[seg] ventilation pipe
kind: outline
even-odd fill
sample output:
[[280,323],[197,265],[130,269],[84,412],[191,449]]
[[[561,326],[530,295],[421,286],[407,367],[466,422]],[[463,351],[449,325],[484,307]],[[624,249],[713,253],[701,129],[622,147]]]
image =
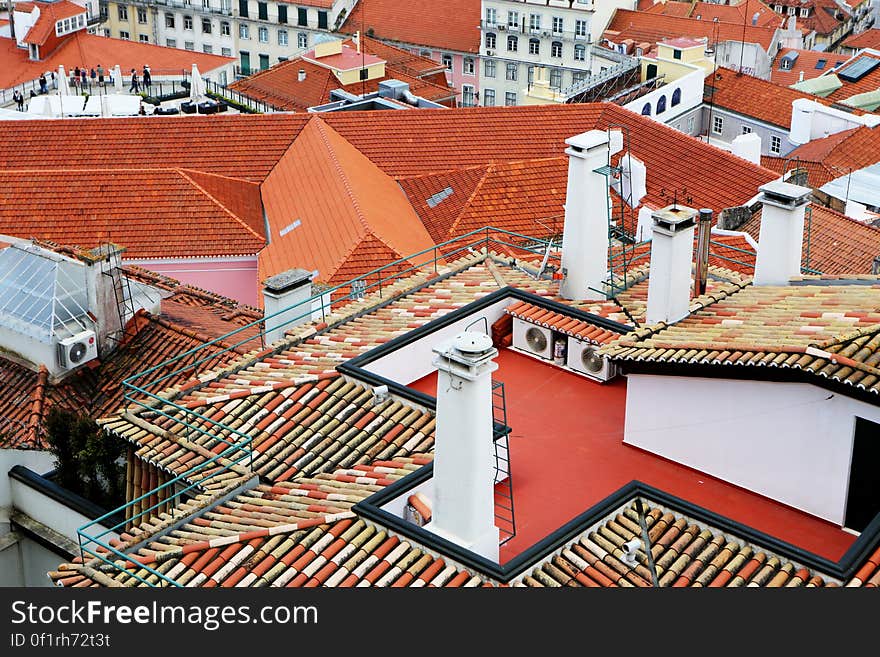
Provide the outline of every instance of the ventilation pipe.
[[643,206],[639,208],[638,215],[638,219],[636,233],[636,242],[642,242],[651,240],[653,223],[652,214],[653,216],[653,211],[647,206]]
[[565,152],[569,157],[568,179],[566,195],[562,261],[563,279],[560,285],[561,297],[571,300],[604,299],[603,286],[607,278],[609,238],[608,178],[595,170],[607,165],[610,156],[622,150],[623,142],[622,133],[618,130],[610,131],[592,130],[565,140],[568,147]]
[[311,272],[301,269],[291,269],[263,281],[263,294],[265,322],[265,340],[268,345],[283,338],[286,331],[296,326],[311,320],[311,306],[305,303],[311,296]]
[[696,258],[694,278],[694,297],[698,297],[705,293],[707,285],[709,254],[712,216],[712,209],[704,208],[699,210],[699,217]]
[[653,214],[652,243],[646,321],[650,324],[661,322],[671,324],[678,321],[688,315],[690,298],[690,282],[696,210],[685,207],[668,206]]
[[495,526],[493,425],[491,375],[498,367],[493,359],[499,354],[488,335],[475,332],[463,332],[448,342],[434,348],[433,364],[438,368],[435,449],[433,468],[434,502],[432,520],[425,529],[497,563],[499,556],[499,529]]
[[299,82],[303,82],[306,78],[306,73],[305,69],[300,68],[298,72],[298,80]]
[[810,188],[799,186],[777,180],[761,186],[759,200],[763,205],[754,278],[754,285],[787,285],[790,279],[801,274],[801,268],[805,207],[809,202]]

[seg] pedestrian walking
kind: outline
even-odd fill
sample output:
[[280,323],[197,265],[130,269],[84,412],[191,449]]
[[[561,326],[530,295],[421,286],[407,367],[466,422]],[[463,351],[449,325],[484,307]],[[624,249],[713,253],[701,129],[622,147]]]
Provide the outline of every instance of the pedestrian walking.
[[41,94],[48,94],[47,80],[45,74],[41,74],[39,78],[39,85]]
[[104,77],[105,75],[103,67],[99,64],[97,67],[98,86],[104,87]]
[[129,90],[129,93],[139,93],[139,84],[136,70],[131,68],[131,82]]
[[145,90],[149,93],[151,85],[151,72],[148,65],[144,65],[142,75],[142,80]]
[[14,90],[13,98],[17,106],[17,110],[21,112],[24,111],[24,97],[20,90]]

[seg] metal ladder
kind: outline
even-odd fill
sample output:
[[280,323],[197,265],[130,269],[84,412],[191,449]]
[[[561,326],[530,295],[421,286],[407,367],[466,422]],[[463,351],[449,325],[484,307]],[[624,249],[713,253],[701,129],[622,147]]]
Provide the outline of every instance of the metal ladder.
[[509,445],[509,435],[510,431],[507,425],[506,402],[503,382],[492,380],[492,402],[494,426],[493,439],[495,454],[494,479],[494,500],[496,525],[499,530],[500,540],[502,546],[516,535],[516,530]]
[[138,328],[136,322],[127,323],[133,318],[135,313],[129,281],[127,277],[122,274],[121,266],[113,266],[112,261],[108,257],[102,264],[102,274],[111,278],[120,322],[120,330],[108,336],[117,346],[137,334]]

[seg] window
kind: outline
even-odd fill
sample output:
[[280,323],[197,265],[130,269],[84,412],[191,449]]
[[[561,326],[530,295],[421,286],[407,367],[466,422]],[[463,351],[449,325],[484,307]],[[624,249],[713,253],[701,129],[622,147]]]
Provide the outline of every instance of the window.
[[287,5],[283,4],[278,4],[277,6],[278,24],[286,24],[288,21],[287,9]]
[[207,34],[212,34],[212,23],[211,19],[203,18],[201,28],[202,26],[202,33]]
[[529,41],[529,54],[536,55],[540,54],[540,40],[536,38],[531,38]]
[[185,49],[189,51],[194,51],[194,42],[190,41],[185,41]]
[[307,8],[297,7],[297,26],[308,26],[307,12]]
[[328,11],[318,11],[318,29],[328,29]]
[[656,114],[660,114],[666,110],[666,106],[667,102],[665,95],[661,95],[657,102]]
[[505,92],[505,106],[516,106],[516,92]]
[[572,73],[572,85],[576,85],[584,81],[586,77],[586,73],[582,71],[576,71]]
[[713,119],[712,132],[719,135],[723,133],[723,117],[715,116]]
[[508,35],[507,40],[507,50],[511,52],[516,52],[518,48],[518,38],[512,35]]
[[778,13],[783,13],[783,6],[778,4],[774,6],[774,11]]
[[781,137],[777,135],[771,135],[770,142],[770,154],[780,154],[781,150]]
[[176,39],[170,38],[166,40],[166,46],[170,48],[176,48]]
[[239,37],[242,39],[249,39],[249,25],[242,23],[239,26]]
[[562,17],[552,17],[552,30],[554,34],[563,34],[564,23]]
[[268,20],[268,4],[265,2],[258,2],[258,20]]
[[562,69],[555,68],[550,70],[550,87],[556,89],[560,89],[562,84]]
[[695,123],[695,116],[691,116],[687,118],[687,128],[686,130],[688,134],[693,134]]
[[231,57],[232,53],[231,48],[223,47],[221,51],[222,56],[227,57]]
[[508,62],[506,65],[506,80],[512,81],[516,81],[517,79],[518,66],[516,63]]
[[519,13],[516,11],[508,11],[507,16],[507,21],[508,27],[519,27]]
[[230,25],[229,21],[222,21],[220,24],[221,31],[221,35],[225,36],[229,36],[231,34]]
[[145,8],[137,8],[137,22],[140,24],[147,24],[147,12]]
[[679,49],[674,49],[673,52],[673,58],[677,60],[681,60],[682,56],[682,51]]
[[192,16],[187,16],[186,14],[183,18],[183,26],[185,30],[193,30],[193,21]]
[[248,16],[248,0],[239,0],[239,16],[247,18]]
[[822,70],[827,64],[827,60],[825,59],[819,59],[815,65],[815,69],[820,70]]
[[269,37],[268,28],[264,27],[258,27],[258,39],[260,43],[268,43]]
[[791,6],[787,7],[787,13],[790,17],[791,16],[795,15],[796,9],[794,6]]
[[530,31],[535,32],[540,31],[541,27],[541,14],[529,14],[529,27]]
[[202,0],[202,9],[205,10],[210,10],[211,6],[211,0]]
[[240,51],[241,66],[241,70],[242,74],[247,75],[251,74],[250,63],[250,55],[249,51]]
[[488,78],[496,78],[496,61],[492,59],[485,59],[484,62],[484,76]]
[[213,52],[213,48],[211,44],[204,44],[202,48],[203,52],[207,54],[212,54]]
[[144,43],[149,43],[149,37],[148,35],[140,34],[139,37],[139,42]]
[[475,71],[475,63],[473,57],[465,57],[463,60],[463,75],[474,75]]
[[805,18],[809,16],[809,8],[804,7],[800,9],[800,17]]
[[586,61],[586,47],[581,44],[576,44],[574,48],[574,59],[577,61]]
[[119,38],[123,40],[128,40],[130,39],[130,35],[128,31],[120,31],[120,35]]
[[484,89],[482,93],[483,93],[483,105],[487,107],[495,106],[495,89]]
[[651,104],[649,103],[645,103],[642,108],[641,113],[642,115],[647,116],[651,116],[652,111],[651,110]]
[[551,57],[558,58],[562,58],[562,43],[558,41],[554,41],[551,45]]
[[495,26],[497,23],[497,12],[495,8],[486,8],[486,21],[487,25],[491,26]]
[[462,107],[472,107],[475,105],[474,86],[470,85],[462,85]]
[[752,131],[751,127],[743,124],[742,129],[742,133],[743,135],[748,134],[750,134]]
[[368,78],[369,72],[367,68],[361,68],[359,71],[359,79],[361,80],[365,80]]
[[279,46],[287,46],[289,42],[287,30],[279,29],[278,31],[277,38]]
[[298,33],[297,38],[297,47],[301,49],[308,48],[308,33]]
[[118,17],[119,21],[128,21],[128,15],[127,6],[123,5],[118,5]]
[[496,49],[496,33],[486,33],[485,38],[485,45],[487,49]]
[[681,103],[681,90],[682,89],[678,88],[673,91],[671,102],[671,106],[674,107]]
[[174,14],[170,13],[165,13],[165,26],[168,28],[175,28],[175,18]]
[[260,54],[259,57],[260,70],[264,70],[269,68],[269,55],[265,54]]
[[534,79],[534,72],[535,68],[533,65],[529,65],[531,66],[528,66],[527,75],[527,82],[528,86],[532,86]]
[[587,20],[579,20],[581,19],[575,21],[575,38],[580,39],[586,39],[589,33],[588,24]]
[[447,70],[452,71],[453,69],[453,58],[451,54],[445,53],[441,55],[441,63]]

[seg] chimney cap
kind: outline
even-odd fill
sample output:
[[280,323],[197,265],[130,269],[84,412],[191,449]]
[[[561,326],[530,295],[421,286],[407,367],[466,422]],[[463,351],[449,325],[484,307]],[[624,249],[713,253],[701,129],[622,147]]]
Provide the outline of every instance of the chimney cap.
[[660,210],[653,212],[652,217],[654,230],[660,230],[661,233],[670,234],[676,234],[695,226],[697,211],[692,208],[684,206],[668,206]]
[[457,335],[453,341],[453,347],[459,351],[466,354],[481,354],[493,349],[493,344],[491,339],[487,334],[471,331],[467,331]]
[[263,285],[265,289],[271,292],[278,293],[285,292],[303,285],[309,282],[313,272],[298,268],[293,268],[264,280]]
[[762,192],[761,201],[782,207],[794,207],[805,204],[809,201],[809,197],[811,193],[811,189],[807,187],[797,185],[779,180],[774,180],[759,187],[759,191]]

